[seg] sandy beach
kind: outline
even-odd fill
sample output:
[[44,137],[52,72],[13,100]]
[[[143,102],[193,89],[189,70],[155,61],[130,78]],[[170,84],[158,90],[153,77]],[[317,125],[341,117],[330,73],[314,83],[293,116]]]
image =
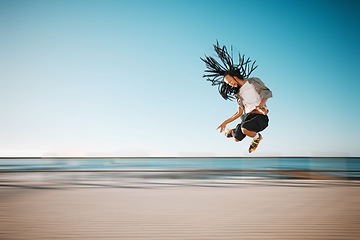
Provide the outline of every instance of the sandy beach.
[[44,239],[152,239],[156,240],[165,239],[319,239],[360,239],[360,182],[341,180],[295,180],[207,179],[146,179],[92,180],[53,178],[49,176],[38,180],[0,179],[0,240],[19,239],[33,240]]

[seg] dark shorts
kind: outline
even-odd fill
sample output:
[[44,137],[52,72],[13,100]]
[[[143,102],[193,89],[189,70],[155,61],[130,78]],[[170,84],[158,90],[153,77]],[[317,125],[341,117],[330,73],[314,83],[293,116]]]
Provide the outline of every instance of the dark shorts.
[[241,123],[237,125],[235,129],[233,129],[233,137],[240,141],[246,137],[245,133],[244,135],[241,129],[244,128],[247,130],[255,132],[260,132],[264,130],[268,125],[269,120],[267,115],[260,114],[254,113],[247,113],[242,116],[242,121]]

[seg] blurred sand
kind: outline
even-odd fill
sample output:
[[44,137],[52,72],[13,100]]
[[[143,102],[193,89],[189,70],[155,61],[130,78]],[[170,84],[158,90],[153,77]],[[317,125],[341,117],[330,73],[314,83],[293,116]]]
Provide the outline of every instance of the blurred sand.
[[176,179],[121,179],[116,181],[53,179],[38,181],[0,180],[0,239],[24,239],[28,240],[51,239],[150,239],[158,240],[171,239],[283,239],[360,239],[360,181],[312,180],[255,180],[233,179],[213,180],[207,179],[200,180]]

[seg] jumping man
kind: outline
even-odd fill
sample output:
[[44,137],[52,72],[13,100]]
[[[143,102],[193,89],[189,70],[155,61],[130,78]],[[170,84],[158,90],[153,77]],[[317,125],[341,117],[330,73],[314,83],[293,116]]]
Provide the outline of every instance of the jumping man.
[[205,55],[205,59],[201,58],[206,64],[207,69],[203,77],[207,78],[208,81],[212,82],[212,86],[218,85],[218,91],[225,100],[229,99],[232,100],[235,96],[238,106],[237,112],[232,116],[224,121],[216,130],[220,129],[220,133],[224,131],[227,125],[240,117],[242,121],[237,125],[235,129],[227,129],[225,132],[226,137],[230,138],[234,138],[235,141],[241,141],[247,136],[253,138],[253,140],[249,148],[249,153],[255,151],[258,145],[263,138],[260,132],[264,130],[268,125],[269,119],[267,115],[269,111],[266,105],[267,99],[272,97],[272,93],[259,78],[249,78],[250,74],[257,68],[254,61],[250,67],[251,60],[239,54],[239,63],[235,65],[233,59],[229,54],[225,46],[224,45],[221,49],[217,41],[217,45],[214,45],[215,52],[223,64],[223,66],[213,58]]

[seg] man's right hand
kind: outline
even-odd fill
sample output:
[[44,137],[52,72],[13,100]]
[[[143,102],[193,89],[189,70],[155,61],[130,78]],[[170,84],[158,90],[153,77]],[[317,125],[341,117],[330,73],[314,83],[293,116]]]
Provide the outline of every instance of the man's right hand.
[[231,117],[223,122],[216,130],[220,129],[220,133],[222,133],[225,129],[227,124],[233,121],[241,116],[243,112],[243,110],[239,107],[237,112]]
[[227,123],[225,122],[223,122],[216,130],[220,129],[220,133],[221,133],[225,130]]

